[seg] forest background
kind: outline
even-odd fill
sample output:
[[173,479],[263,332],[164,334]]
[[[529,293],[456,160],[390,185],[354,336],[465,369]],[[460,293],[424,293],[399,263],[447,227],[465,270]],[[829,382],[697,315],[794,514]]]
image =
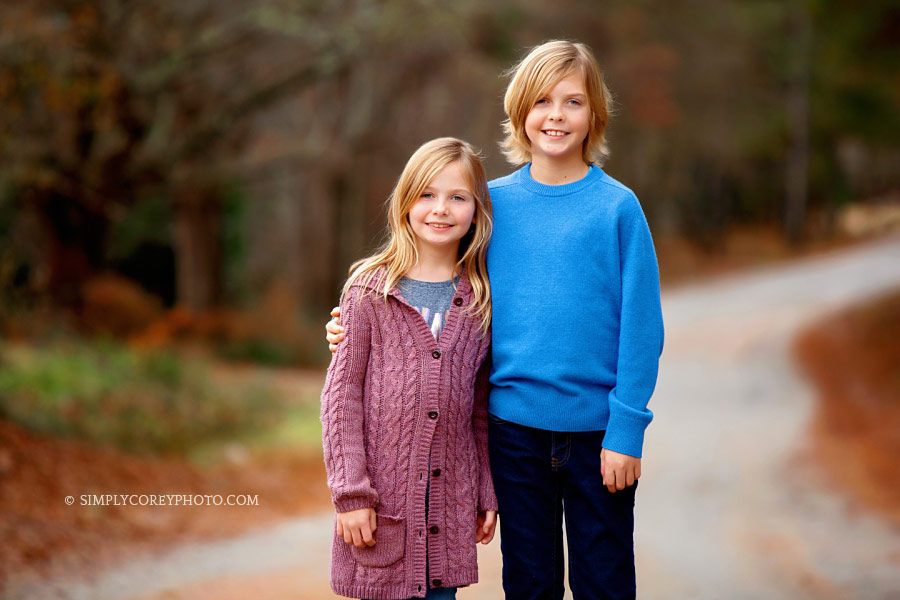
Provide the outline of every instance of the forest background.
[[[606,172],[629,185],[641,200],[657,243],[664,283],[833,243],[853,233],[873,233],[897,215],[900,193],[900,6],[889,0],[733,0],[483,1],[397,0],[228,0],[27,0],[0,3],[0,417],[30,432],[78,438],[132,452],[191,455],[199,445],[260,430],[283,441],[303,430],[315,446],[315,385],[301,402],[269,381],[229,379],[248,365],[322,368],[328,359],[322,326],[351,264],[384,240],[384,202],[409,154],[427,139],[451,134],[481,147],[491,178],[511,171],[499,151],[505,71],[534,44],[553,38],[578,39],[594,49],[616,100]],[[18,513],[19,548],[49,548],[33,514],[33,523]],[[0,448],[0,472],[12,472],[16,461],[8,438]],[[271,435],[274,426],[288,422],[294,429]],[[888,216],[853,221],[857,214]]]

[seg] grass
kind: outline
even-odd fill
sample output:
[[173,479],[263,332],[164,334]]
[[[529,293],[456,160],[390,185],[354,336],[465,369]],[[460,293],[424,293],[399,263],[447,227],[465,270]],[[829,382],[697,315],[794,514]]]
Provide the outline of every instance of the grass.
[[[319,401],[317,397],[300,399],[285,410],[276,423],[269,427],[243,431],[231,436],[228,440],[230,447],[255,454],[264,454],[269,451],[288,451],[294,454],[319,460],[322,446],[321,425],[319,418]],[[207,443],[195,445],[188,454],[191,462],[199,466],[208,466],[218,463],[229,448],[224,448],[220,440],[213,440]]]
[[210,377],[209,365],[201,359],[187,356],[168,350],[141,352],[116,342],[92,342],[71,340],[40,347],[0,347],[0,415],[35,431],[105,443],[133,452],[184,453],[198,445],[272,427],[282,422],[286,409],[284,400],[261,384],[241,386],[219,386]]

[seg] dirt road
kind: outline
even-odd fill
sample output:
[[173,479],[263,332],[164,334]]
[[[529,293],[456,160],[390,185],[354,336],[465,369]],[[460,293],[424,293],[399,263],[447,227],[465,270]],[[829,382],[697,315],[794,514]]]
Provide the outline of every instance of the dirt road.
[[[656,417],[647,434],[642,482],[636,506],[639,596],[644,599],[886,599],[900,597],[900,533],[875,515],[865,513],[846,495],[823,484],[822,467],[807,454],[806,437],[814,400],[810,387],[801,379],[788,354],[789,340],[798,329],[828,312],[900,286],[900,238],[894,238],[778,267],[666,292],[663,300],[668,335],[657,391],[652,402]],[[315,599],[332,597],[327,586],[330,514],[296,520],[227,542],[191,545],[163,557],[138,559],[84,581],[21,582],[7,589],[7,598],[161,599],[204,598]],[[459,592],[460,600],[501,599],[498,544],[481,549],[482,583]]]

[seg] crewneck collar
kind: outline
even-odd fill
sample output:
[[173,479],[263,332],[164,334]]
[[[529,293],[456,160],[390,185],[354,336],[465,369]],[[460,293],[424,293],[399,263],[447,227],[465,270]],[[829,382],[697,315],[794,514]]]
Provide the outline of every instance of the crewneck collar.
[[550,185],[541,183],[533,179],[530,173],[531,163],[528,163],[519,170],[517,174],[519,181],[527,191],[544,196],[558,197],[580,192],[598,181],[603,176],[603,172],[601,168],[595,165],[590,165],[588,173],[582,178],[573,182],[559,185]]

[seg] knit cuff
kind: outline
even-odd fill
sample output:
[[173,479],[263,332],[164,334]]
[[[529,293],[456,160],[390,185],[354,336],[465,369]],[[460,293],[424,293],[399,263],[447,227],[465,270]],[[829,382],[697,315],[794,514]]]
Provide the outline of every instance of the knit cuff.
[[499,507],[495,496],[493,499],[487,499],[479,501],[478,512],[490,511],[498,511]]
[[339,499],[334,499],[334,503],[337,513],[343,513],[364,508],[374,508],[377,503],[374,499],[363,496],[352,497]]
[[648,422],[642,419],[634,419],[619,413],[613,412],[610,417],[603,441],[603,447],[616,452],[634,457],[641,458],[645,432]]

